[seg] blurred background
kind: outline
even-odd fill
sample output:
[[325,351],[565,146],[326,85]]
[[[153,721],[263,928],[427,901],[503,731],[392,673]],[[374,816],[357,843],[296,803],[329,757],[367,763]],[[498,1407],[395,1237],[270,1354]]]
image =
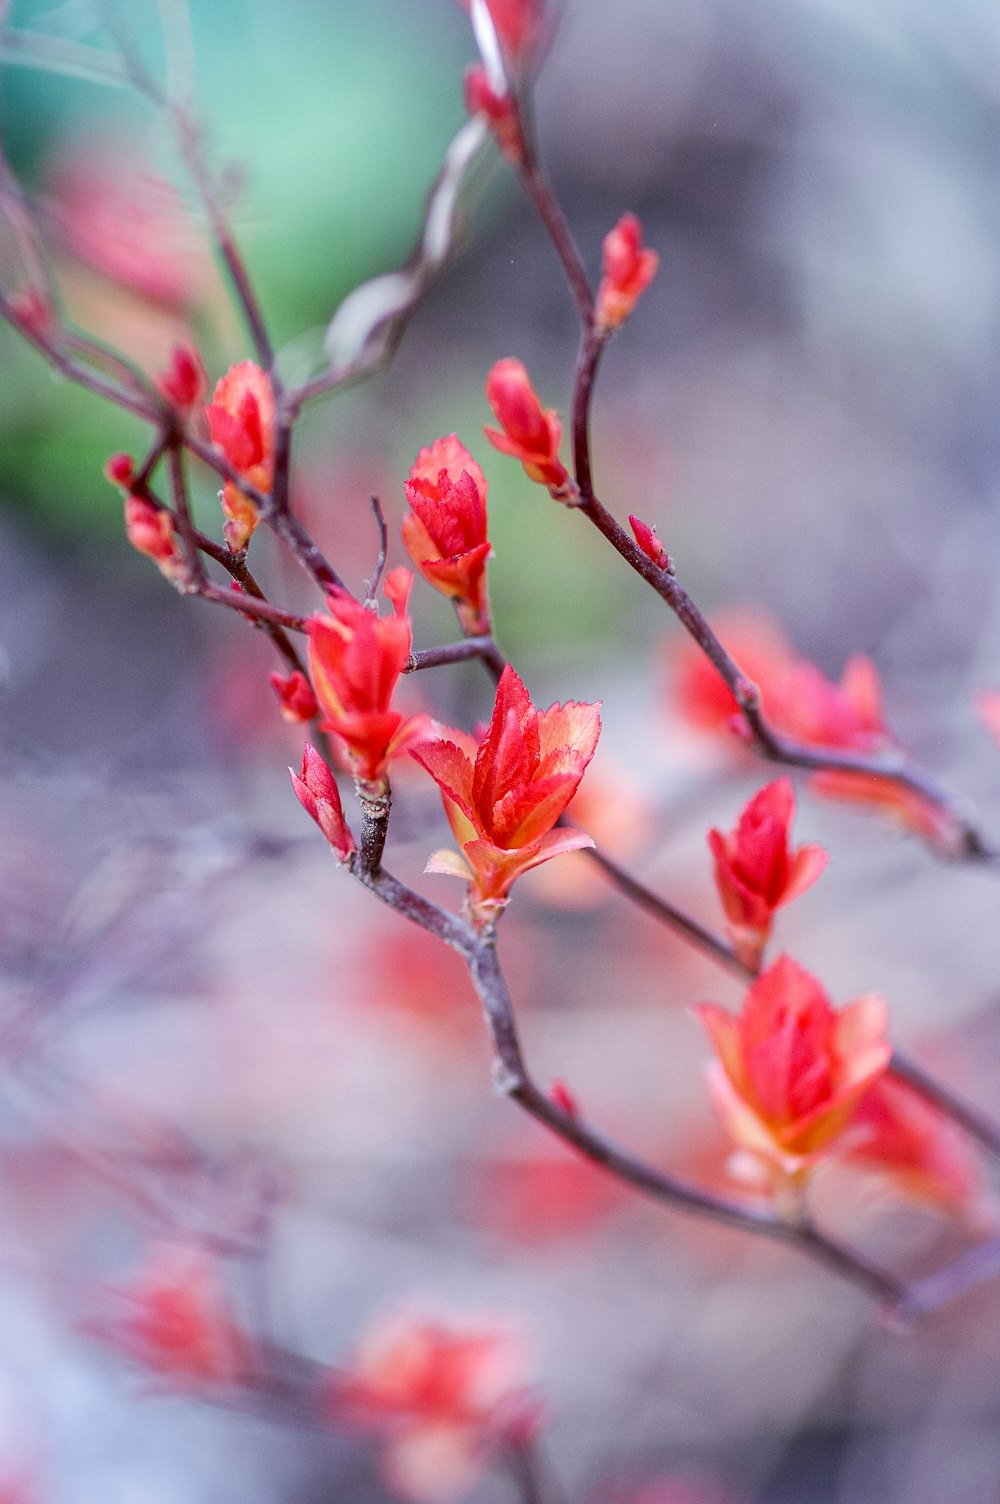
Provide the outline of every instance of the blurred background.
[[[869,1302],[796,1256],[643,1204],[577,1163],[489,1091],[489,1052],[461,966],[336,873],[285,782],[302,742],[275,714],[268,643],[236,617],[176,596],[123,539],[120,502],[100,471],[110,452],[142,449],[142,426],[59,380],[10,331],[0,328],[0,832],[3,1084],[0,1088],[0,1477],[13,1497],[81,1504],[197,1504],[387,1498],[370,1443],[213,1408],[151,1380],[92,1334],[102,1289],[130,1277],[163,1241],[242,1251],[226,1265],[234,1297],[281,1343],[324,1365],[340,1362],[375,1312],[414,1294],[456,1310],[507,1314],[530,1332],[548,1412],[547,1451],[568,1500],[685,1504],[993,1504],[1000,1499],[1000,1288],[986,1285],[904,1337],[879,1324]],[[568,0],[536,96],[542,156],[596,276],[602,237],[625,209],[638,212],[662,270],[601,369],[593,433],[598,491],[610,509],[654,522],[692,595],[710,612],[762,607],[833,678],[856,650],[880,667],[891,726],[923,762],[969,795],[1000,833],[1000,752],[975,718],[975,691],[1000,685],[997,386],[1000,279],[1000,14],[985,0],[756,0]],[[746,797],[771,775],[686,726],[673,693],[679,630],[596,538],[485,444],[483,378],[500,356],[523,358],[545,403],[567,409],[576,341],[575,315],[549,247],[512,178],[487,152],[468,185],[455,257],[414,317],[391,371],[307,412],[298,446],[297,503],[340,573],[359,589],[376,556],[367,496],[383,498],[398,564],[402,482],[419,447],[455,429],[489,475],[496,634],[539,702],[604,698],[605,735],[591,774],[605,792],[608,851],[716,925],[705,829],[731,826]],[[467,18],[451,0],[285,0],[284,6],[192,0],[198,99],[239,238],[289,373],[306,375],[332,312],[352,286],[404,260],[444,149],[462,120],[461,75],[472,54]],[[573,856],[524,881],[503,924],[502,949],[538,1079],[565,1078],[597,1120],[660,1163],[722,1187],[727,1146],[706,1102],[695,1001],[737,1002],[736,984],[594,883]],[[10,65],[0,73],[3,149],[37,204],[73,319],[157,372],[178,335],[193,327],[213,378],[249,353],[161,121],[128,93]],[[803,790],[797,832],[833,854],[823,882],[779,923],[779,940],[841,1000],[873,988],[889,997],[896,1037],[983,1106],[1000,1100],[995,881]],[[819,1198],[837,1232],[907,1275],[921,1274],[962,1248],[967,1233],[842,1175]],[[390,866],[412,882],[444,835],[437,803],[418,776],[400,773]],[[424,675],[408,693],[452,725],[488,714],[488,687],[472,668]],[[12,0],[9,24],[90,41],[97,7]],[[307,611],[316,604],[290,562],[258,534],[251,563],[277,600]],[[417,646],[456,636],[447,604],[417,589]],[[141,56],[158,63],[156,11],[138,3],[127,12]],[[219,535],[213,485],[200,476],[199,521]],[[512,1498],[510,1480],[487,1476],[475,1498]],[[433,877],[426,891],[457,905],[457,888]]]

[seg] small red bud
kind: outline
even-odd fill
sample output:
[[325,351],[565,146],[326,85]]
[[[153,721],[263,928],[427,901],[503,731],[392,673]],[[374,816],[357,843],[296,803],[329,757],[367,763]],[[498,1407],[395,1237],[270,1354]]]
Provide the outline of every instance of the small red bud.
[[603,246],[603,277],[598,290],[595,307],[595,324],[598,330],[609,333],[621,325],[630,315],[636,303],[656,275],[660,259],[654,251],[643,247],[641,221],[633,214],[624,214],[605,238]]
[[477,64],[466,71],[464,82],[464,97],[468,114],[483,116],[501,151],[508,159],[516,163],[521,162],[524,156],[524,142],[516,102],[509,93],[497,94],[490,84],[485,68]]
[[309,681],[301,671],[295,670],[286,678],[276,671],[270,674],[270,683],[278,698],[282,717],[291,724],[301,724],[311,721],[318,713],[318,704]]
[[105,477],[112,483],[124,487],[130,487],[134,476],[134,458],[126,453],[118,453],[111,456],[107,461],[104,467]]
[[36,287],[28,285],[10,299],[10,314],[14,323],[30,336],[43,337],[51,332],[54,322],[54,317],[52,307],[46,294]]
[[313,746],[307,743],[304,749],[300,775],[289,769],[295,795],[305,810],[317,824],[341,862],[346,862],[356,850],[355,841],[345,821],[336,780],[328,766]]
[[644,553],[661,569],[672,571],[672,562],[657,535],[656,530],[633,515],[629,515],[629,521],[637,543]]
[[579,1104],[564,1081],[557,1079],[551,1083],[549,1091],[550,1100],[568,1116],[577,1120],[580,1116]]
[[177,540],[173,515],[168,509],[157,507],[146,497],[129,494],[125,498],[124,509],[125,531],[132,546],[155,562],[163,575],[175,585],[183,582],[187,574],[186,566]]
[[184,415],[202,402],[207,392],[207,376],[197,351],[191,344],[179,343],[173,347],[170,363],[166,370],[156,381],[157,388],[171,406]]

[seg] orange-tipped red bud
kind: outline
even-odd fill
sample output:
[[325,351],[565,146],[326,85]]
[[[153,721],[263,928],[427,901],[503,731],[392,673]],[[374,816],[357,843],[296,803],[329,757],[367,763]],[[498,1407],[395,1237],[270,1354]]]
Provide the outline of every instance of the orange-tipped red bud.
[[439,740],[421,742],[412,753],[439,785],[447,817],[463,854],[437,852],[426,870],[460,877],[470,884],[469,909],[476,922],[485,923],[503,907],[513,882],[524,872],[561,853],[594,844],[582,831],[552,829],[575,793],[596,748],[600,730],[599,705],[572,703],[536,710],[515,670],[508,664],[500,680],[491,722],[481,743],[459,730],[443,729]]
[[118,453],[110,457],[106,462],[104,468],[105,477],[113,484],[126,488],[130,486],[134,477],[134,457],[126,453]]
[[556,499],[567,500],[572,493],[572,481],[558,454],[562,433],[561,423],[556,410],[543,410],[523,363],[515,358],[506,358],[494,363],[486,382],[487,398],[503,432],[487,427],[483,431],[496,449],[519,460],[530,478],[547,487]]
[[557,1079],[552,1082],[549,1089],[550,1100],[568,1116],[574,1119],[579,1118],[580,1114],[579,1104],[564,1081]]
[[383,591],[395,609],[392,617],[379,618],[344,591],[332,591],[328,598],[329,615],[315,615],[308,624],[310,674],[323,717],[322,727],[340,737],[347,747],[357,779],[373,793],[384,789],[389,761],[406,750],[428,730],[427,716],[407,716],[391,707],[392,696],[411,655],[412,629],[406,608],[413,577],[409,570],[397,567],[386,576]]
[[169,404],[181,415],[185,415],[204,400],[207,390],[207,376],[197,351],[194,347],[188,344],[179,343],[174,346],[169,366],[156,381],[157,388]]
[[[269,492],[273,481],[275,404],[272,386],[268,375],[252,361],[246,360],[232,367],[216,385],[213,400],[206,410],[212,441],[238,473],[259,491]],[[255,502],[230,480],[225,482],[222,497],[223,510],[228,520],[223,531],[233,552],[244,550],[259,520],[259,511]]]
[[714,1102],[735,1143],[769,1172],[777,1183],[800,1180],[844,1132],[864,1093],[884,1074],[892,1052],[886,1035],[887,1011],[883,1000],[871,993],[836,1011],[818,981],[785,955],[750,986],[738,1016],[710,1002],[696,1009],[718,1055],[708,1074]]
[[344,817],[338,786],[331,770],[315,748],[307,743],[304,749],[300,774],[289,768],[293,789],[301,805],[320,828],[340,862],[348,861],[356,849],[356,844]]
[[746,805],[735,829],[728,836],[713,828],[707,838],[715,863],[715,880],[736,952],[745,964],[754,968],[759,962],[771,930],[775,911],[804,893],[821,876],[829,856],[819,845],[806,845],[793,852],[788,842],[795,809],[795,794],[790,780],[783,777],[762,788]]
[[420,450],[404,489],[412,510],[402,521],[403,542],[412,560],[427,582],[453,601],[464,632],[471,635],[488,632],[490,623],[486,584],[486,563],[492,552],[487,535],[487,486],[483,471],[453,433]]
[[126,534],[133,547],[153,560],[164,576],[173,584],[180,585],[186,581],[188,572],[177,535],[173,515],[166,509],[157,507],[145,497],[127,494],[124,505],[124,517]]
[[625,214],[605,238],[603,248],[603,277],[599,286],[595,306],[595,323],[598,329],[609,332],[619,327],[631,314],[637,301],[652,281],[658,269],[659,258],[656,252],[642,246],[642,222],[633,214]]
[[485,120],[501,152],[512,162],[521,163],[525,154],[525,144],[516,101],[508,92],[497,94],[490,84],[486,70],[482,65],[474,65],[466,71],[464,82],[464,95],[466,108],[470,115],[481,115]]
[[35,338],[43,338],[52,333],[55,325],[55,317],[51,303],[46,293],[37,287],[29,285],[23,288],[10,298],[9,309],[11,320],[26,334]]
[[655,530],[636,516],[629,514],[629,520],[636,542],[645,554],[660,568],[673,573],[673,565]]
[[311,721],[318,713],[319,707],[309,681],[302,672],[296,670],[286,677],[275,671],[270,674],[270,683],[278,698],[282,717],[291,724],[302,724]]

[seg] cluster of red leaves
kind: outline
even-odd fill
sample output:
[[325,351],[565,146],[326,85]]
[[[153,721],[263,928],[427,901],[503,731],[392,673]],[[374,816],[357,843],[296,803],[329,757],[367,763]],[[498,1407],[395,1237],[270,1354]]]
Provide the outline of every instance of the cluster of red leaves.
[[659,267],[659,257],[653,250],[643,247],[641,223],[635,214],[625,214],[605,238],[603,246],[603,277],[598,289],[595,307],[595,325],[603,333],[609,333],[620,326],[631,314],[637,301],[653,280]]
[[453,601],[462,630],[469,636],[489,632],[490,624],[485,565],[493,550],[487,536],[487,485],[482,470],[453,433],[420,450],[404,488],[411,511],[402,521],[403,542],[415,566],[430,585]]
[[719,1056],[709,1075],[714,1101],[736,1144],[781,1175],[794,1179],[815,1166],[818,1157],[843,1131],[866,1089],[886,1070],[892,1052],[885,1036],[888,1010],[874,993],[858,999],[837,1013],[818,981],[785,955],[750,986],[738,1017],[713,1004],[704,1004],[697,1010]]
[[[328,1375],[315,1399],[330,1421],[352,1423],[383,1438],[386,1479],[401,1495],[418,1501],[446,1500],[466,1491],[501,1449],[522,1446],[534,1436],[541,1416],[528,1384],[531,1366],[523,1337],[499,1321],[449,1319],[403,1310],[373,1321],[345,1365]],[[106,1311],[88,1325],[94,1335],[173,1390],[202,1393],[254,1385],[257,1375],[254,1341],[238,1324],[214,1260],[192,1248],[156,1249],[146,1264],[130,1279],[105,1292]]]
[[495,363],[487,378],[486,395],[502,431],[487,426],[485,436],[496,449],[519,460],[529,478],[547,487],[556,500],[567,500],[572,493],[572,480],[558,456],[562,433],[561,422],[555,410],[543,409],[522,362],[514,358],[506,358]]
[[[798,1186],[833,1153],[863,1168],[880,1172],[896,1192],[974,1224],[985,1222],[987,1202],[978,1165],[950,1121],[887,1072],[892,1051],[886,1038],[887,1010],[880,997],[868,994],[837,1012],[818,980],[784,955],[750,985],[738,1016],[710,1003],[697,1010],[717,1053],[708,1073],[712,1098],[738,1151],[733,1169],[777,1192]],[[731,834],[709,831],[716,885],[737,955],[751,971],[759,967],[777,909],[802,894],[823,873],[828,853],[812,844],[793,850],[789,842],[795,797],[789,780],[783,777],[764,787],[748,802]]]
[[794,791],[789,778],[780,778],[759,791],[747,804],[734,831],[727,836],[713,828],[707,837],[715,865],[715,879],[736,953],[746,966],[757,967],[771,931],[775,911],[805,892],[821,874],[827,862],[827,853],[818,845],[807,845],[792,852],[788,840],[795,806]]
[[[205,410],[212,439],[235,470],[258,491],[269,493],[273,479],[275,406],[273,390],[268,375],[252,361],[246,360],[232,367],[217,383],[212,402]],[[245,548],[259,520],[259,510],[255,502],[232,481],[225,481],[221,502],[227,519],[224,531],[229,546],[237,553]]]
[[388,1315],[370,1326],[349,1363],[329,1387],[330,1413],[383,1436],[385,1444],[384,1463],[388,1483],[404,1496],[418,1501],[450,1499],[466,1491],[500,1449],[525,1444],[539,1423],[538,1406],[525,1385],[529,1366],[523,1340],[507,1327],[494,1323],[457,1323],[406,1312]]
[[412,653],[412,627],[406,608],[414,576],[403,567],[388,573],[383,588],[395,614],[382,619],[341,589],[328,594],[328,614],[314,616],[308,624],[310,675],[323,718],[322,728],[337,735],[347,747],[357,778],[374,793],[384,790],[389,760],[406,750],[429,729],[426,716],[407,716],[392,707],[393,694]]
[[[869,754],[897,750],[898,744],[885,720],[879,672],[869,658],[857,654],[848,661],[839,682],[832,681],[816,665],[796,654],[780,630],[761,613],[735,614],[717,624],[720,637],[746,674],[760,689],[762,712],[776,732],[810,746]],[[812,775],[811,786],[825,796],[878,810],[893,822],[929,840],[947,841],[948,817],[925,798],[893,781],[870,773],[825,770]],[[693,643],[685,642],[676,653],[678,703],[689,720],[700,728],[716,733],[733,731],[745,738],[748,733],[739,705],[717,671]]]
[[484,919],[504,902],[516,877],[558,854],[594,844],[582,831],[553,829],[573,797],[596,748],[600,727],[599,706],[572,702],[537,711],[515,670],[508,665],[500,680],[490,724],[481,742],[457,729],[445,729],[438,740],[415,746],[413,755],[438,783],[448,819],[463,854],[437,852],[426,870],[460,877],[471,885],[470,910]]

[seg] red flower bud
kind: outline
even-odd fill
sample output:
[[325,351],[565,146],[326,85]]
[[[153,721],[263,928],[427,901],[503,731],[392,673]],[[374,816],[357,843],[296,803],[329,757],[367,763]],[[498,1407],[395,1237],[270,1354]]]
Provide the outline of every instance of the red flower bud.
[[[234,469],[259,491],[268,492],[272,486],[274,463],[274,396],[269,377],[259,366],[248,360],[232,367],[216,385],[213,402],[205,409],[213,442],[224,454]],[[228,520],[223,530],[231,549],[236,553],[245,548],[259,520],[258,506],[230,480],[223,487],[222,508]]]
[[318,713],[318,704],[309,681],[303,673],[297,670],[285,678],[277,671],[270,673],[270,683],[278,697],[282,717],[291,724],[301,724],[311,721]]
[[474,65],[466,71],[464,83],[464,95],[466,107],[470,115],[482,115],[487,123],[501,152],[510,160],[516,163],[521,162],[524,156],[524,140],[516,102],[509,93],[498,94],[491,88],[486,70],[482,65]]
[[709,831],[708,842],[715,860],[715,879],[737,953],[747,966],[756,967],[769,936],[776,909],[803,894],[820,877],[829,856],[819,845],[807,845],[793,852],[789,845],[789,834],[795,806],[794,791],[790,780],[783,777],[762,788],[747,804],[734,831],[725,837],[717,828]]
[[118,453],[109,458],[104,467],[105,477],[112,483],[124,487],[130,486],[134,475],[134,458],[126,453]]
[[51,304],[46,293],[37,287],[28,285],[11,297],[9,304],[10,316],[13,322],[27,335],[38,338],[43,338],[52,332],[55,320]]
[[466,1495],[496,1453],[537,1433],[537,1402],[526,1385],[530,1364],[524,1340],[508,1327],[492,1320],[461,1321],[440,1315],[401,1311],[380,1318],[366,1330],[346,1369],[329,1385],[331,1416],[340,1421],[345,1415],[356,1425],[384,1436],[384,1472],[393,1491],[418,1504],[429,1504]]
[[129,494],[125,497],[124,514],[126,535],[133,547],[153,560],[164,576],[174,584],[181,584],[187,579],[187,569],[176,533],[174,518],[169,510],[157,507],[146,497]]
[[214,1265],[199,1251],[169,1248],[158,1251],[142,1272],[108,1292],[110,1313],[89,1325],[95,1334],[168,1382],[184,1389],[234,1385],[250,1372],[248,1344],[233,1315],[232,1308]]
[[392,617],[379,618],[344,591],[332,591],[328,598],[329,615],[316,615],[308,622],[310,671],[314,690],[324,715],[323,728],[339,736],[348,748],[357,778],[374,789],[384,786],[389,760],[407,750],[417,736],[426,734],[428,723],[426,716],[407,716],[390,705],[395,688],[408,662],[412,645],[412,630],[406,607],[413,576],[401,567],[388,573],[383,590],[395,609]]
[[575,1119],[580,1116],[579,1106],[576,1099],[566,1084],[560,1078],[552,1082],[549,1089],[549,1096],[552,1102],[571,1118]]
[[558,454],[562,433],[560,420],[555,410],[543,410],[522,362],[514,358],[507,358],[494,363],[485,384],[487,398],[503,431],[485,427],[486,437],[496,449],[519,460],[530,478],[548,487],[555,499],[566,500],[572,493],[572,481]]
[[620,326],[631,313],[638,299],[650,284],[659,267],[659,257],[654,251],[642,248],[642,222],[633,214],[625,214],[605,238],[603,248],[603,278],[599,286],[595,307],[595,324],[601,330],[609,332]]
[[[545,0],[487,0],[487,6],[501,47],[509,60],[516,64],[526,59],[534,47],[540,33]],[[470,0],[459,0],[467,12],[470,7]]]
[[307,743],[304,749],[300,775],[289,769],[294,792],[302,806],[319,827],[341,862],[347,861],[356,849],[355,841],[345,821],[338,786],[330,769],[316,749]]
[[404,489],[412,510],[402,521],[403,542],[414,563],[427,582],[454,602],[464,632],[473,634],[489,632],[489,610],[486,589],[486,563],[492,551],[487,537],[486,482],[481,469],[453,433],[420,450]]
[[655,530],[635,516],[630,514],[629,521],[637,543],[644,553],[660,568],[668,571],[672,570],[672,563],[670,558],[659,539]]
[[156,381],[156,386],[168,403],[181,414],[186,414],[203,400],[207,390],[207,376],[196,349],[191,345],[179,343],[173,347],[170,363],[166,370]]

